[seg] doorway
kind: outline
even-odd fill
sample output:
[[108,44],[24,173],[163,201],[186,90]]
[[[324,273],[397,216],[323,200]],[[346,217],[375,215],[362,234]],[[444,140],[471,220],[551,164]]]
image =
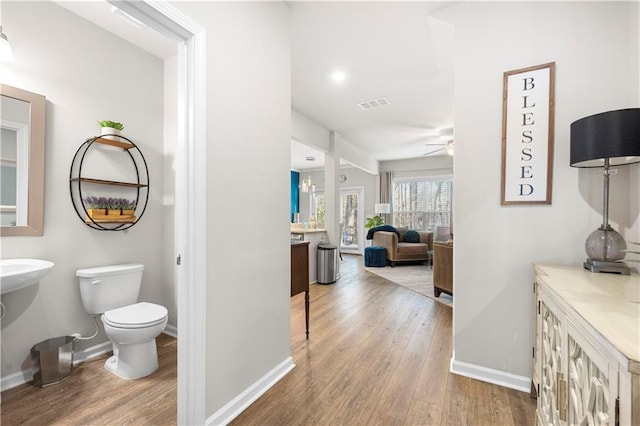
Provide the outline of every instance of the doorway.
[[202,325],[206,323],[206,286],[197,284],[206,282],[206,234],[200,231],[206,228],[206,210],[200,203],[206,199],[206,186],[199,184],[206,181],[206,122],[205,109],[206,51],[205,47],[206,37],[203,28],[169,4],[163,2],[106,0],[157,32],[175,41],[178,47],[176,89],[177,100],[176,127],[175,218],[174,222],[175,244],[175,285],[177,296],[178,325],[177,410],[178,424],[203,424],[206,418],[205,377],[202,373],[206,366],[206,329]]

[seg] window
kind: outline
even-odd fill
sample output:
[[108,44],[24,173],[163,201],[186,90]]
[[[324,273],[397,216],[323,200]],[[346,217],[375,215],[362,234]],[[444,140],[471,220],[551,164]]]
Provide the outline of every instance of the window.
[[315,211],[316,221],[318,228],[324,228],[325,226],[324,220],[325,216],[325,199],[323,191],[317,191],[312,198],[314,204],[311,211]]
[[407,227],[414,230],[435,231],[438,226],[450,227],[453,191],[453,178],[449,176],[434,176],[430,177],[423,177],[401,178],[394,179],[392,187],[393,191],[392,197],[393,213],[393,224],[397,227]]

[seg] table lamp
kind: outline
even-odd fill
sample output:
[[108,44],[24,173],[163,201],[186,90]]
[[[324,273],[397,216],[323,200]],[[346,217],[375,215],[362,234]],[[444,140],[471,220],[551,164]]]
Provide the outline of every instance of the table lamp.
[[611,272],[629,275],[629,267],[621,260],[625,257],[626,244],[622,236],[611,227],[608,222],[609,184],[610,167],[636,163],[640,162],[640,108],[631,108],[611,111],[588,116],[576,121],[571,124],[570,146],[570,166],[575,167],[604,167],[603,218],[602,225],[587,237],[585,248],[588,257],[584,264],[584,268],[594,272]]

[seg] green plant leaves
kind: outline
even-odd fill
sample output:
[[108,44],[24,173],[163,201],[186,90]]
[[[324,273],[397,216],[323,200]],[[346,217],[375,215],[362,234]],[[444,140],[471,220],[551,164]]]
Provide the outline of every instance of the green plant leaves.
[[106,127],[113,128],[119,130],[120,130],[124,129],[124,125],[122,123],[106,120],[104,120],[100,121],[99,119],[98,124],[102,127]]

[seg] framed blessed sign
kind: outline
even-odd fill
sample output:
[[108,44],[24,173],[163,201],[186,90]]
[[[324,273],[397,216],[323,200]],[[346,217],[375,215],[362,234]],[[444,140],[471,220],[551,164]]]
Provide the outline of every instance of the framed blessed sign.
[[503,114],[502,137],[501,205],[519,204],[551,204],[554,124],[554,84],[555,62],[506,72],[503,77]]

